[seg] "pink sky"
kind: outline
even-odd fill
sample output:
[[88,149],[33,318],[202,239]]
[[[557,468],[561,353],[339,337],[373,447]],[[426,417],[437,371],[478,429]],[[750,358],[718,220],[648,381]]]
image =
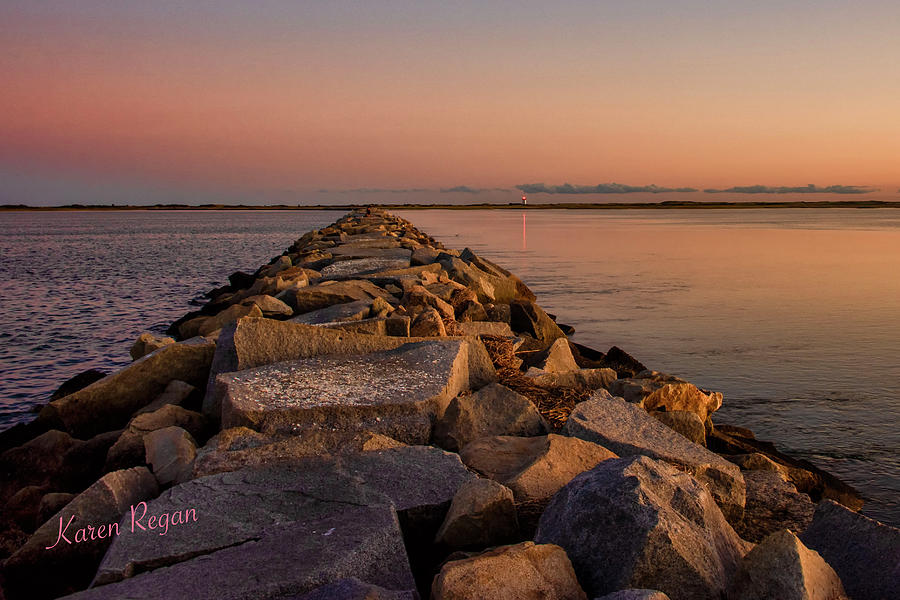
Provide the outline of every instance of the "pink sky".
[[770,2],[727,8],[699,2],[634,4],[571,2],[548,8],[542,3],[487,3],[373,2],[364,7],[338,2],[311,8],[274,0],[257,5],[201,2],[189,8],[166,2],[142,4],[86,2],[76,11],[65,4],[4,3],[0,11],[0,69],[4,80],[0,101],[0,172],[37,178],[72,177],[88,183],[133,181],[166,187],[308,192],[357,188],[511,187],[531,182],[719,187],[738,185],[863,185],[895,194],[900,183],[900,101],[898,4],[885,2],[792,2],[789,9]]

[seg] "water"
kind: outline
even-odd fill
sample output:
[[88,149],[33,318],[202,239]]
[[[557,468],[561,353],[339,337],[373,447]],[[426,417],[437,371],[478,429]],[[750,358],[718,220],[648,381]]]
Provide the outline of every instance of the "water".
[[410,211],[399,213],[450,247],[468,247],[515,272],[535,291],[542,306],[576,328],[574,340],[604,351],[617,344],[651,368],[676,374],[706,388],[724,392],[725,404],[713,420],[750,427],[758,436],[843,478],[859,489],[867,499],[866,515],[900,526],[900,209],[743,210],[535,211]]
[[[725,405],[715,419],[751,427],[758,436],[843,477],[867,497],[866,515],[900,525],[900,275],[900,210],[747,210],[537,211],[408,211],[399,213],[451,247],[469,247],[515,272],[536,292],[543,306],[577,328],[575,340],[602,350],[618,344],[652,368],[677,374],[705,387],[725,392]],[[192,306],[187,303],[200,292],[222,283],[233,270],[254,268],[280,252],[305,231],[335,221],[339,212],[200,212],[4,213],[0,217],[0,369],[0,428],[29,417],[29,407],[44,401],[61,381],[89,367],[111,370],[129,363],[129,345],[142,330],[160,332]]]
[[131,362],[129,348],[143,330],[163,334],[168,325],[194,307],[187,304],[200,293],[227,282],[227,276],[238,269],[252,271],[283,251],[304,232],[327,225],[341,216],[343,212],[211,211],[111,212],[0,212],[0,373],[0,429],[31,418],[30,407],[43,403],[61,382],[90,367],[110,372]]

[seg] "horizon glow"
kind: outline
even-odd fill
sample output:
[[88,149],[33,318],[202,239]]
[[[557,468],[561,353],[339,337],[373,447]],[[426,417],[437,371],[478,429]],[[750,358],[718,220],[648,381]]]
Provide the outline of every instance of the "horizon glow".
[[0,98],[0,203],[50,204],[120,197],[120,203],[213,202],[346,202],[347,190],[399,190],[484,189],[484,199],[517,199],[517,186],[538,182],[551,186],[617,183],[671,188],[724,189],[735,187],[871,186],[881,192],[840,198],[896,197],[899,188],[900,86],[894,63],[900,44],[894,30],[900,16],[898,3],[821,1],[734,3],[645,1],[632,3],[567,2],[551,7],[539,2],[310,2],[264,1],[251,5],[235,2],[88,2],[8,2],[0,8],[0,66],[5,86]]

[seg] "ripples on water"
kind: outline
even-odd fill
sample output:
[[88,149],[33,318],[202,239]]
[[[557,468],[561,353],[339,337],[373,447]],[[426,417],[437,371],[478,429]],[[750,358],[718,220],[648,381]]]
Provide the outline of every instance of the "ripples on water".
[[[604,350],[615,343],[653,368],[670,372],[726,394],[718,420],[747,426],[785,450],[813,461],[857,486],[868,499],[864,513],[900,525],[900,302],[900,210],[530,211],[409,211],[401,214],[451,247],[470,247],[520,275],[538,295],[543,306],[577,328],[576,341]],[[279,253],[306,231],[335,221],[340,212],[199,212],[3,213],[0,228],[0,368],[0,428],[28,417],[28,407],[42,402],[65,379],[89,367],[110,371],[130,363],[128,348],[140,331],[160,332],[190,308],[187,302],[239,269],[251,270]]]
[[339,218],[341,212],[260,211],[248,212],[229,211],[125,212],[0,212],[0,365],[3,375],[0,385],[0,429],[29,417],[29,407],[43,403],[62,381],[90,367],[109,372],[130,363],[129,347],[143,330],[162,334],[169,324],[193,308],[187,303],[204,291],[227,282],[227,276],[238,269],[252,270],[280,253],[307,230],[324,226]]

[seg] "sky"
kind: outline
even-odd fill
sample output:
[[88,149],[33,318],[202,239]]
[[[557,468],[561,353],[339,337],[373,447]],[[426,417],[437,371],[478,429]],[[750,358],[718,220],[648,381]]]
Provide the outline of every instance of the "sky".
[[506,202],[524,192],[550,200],[691,197],[773,199],[805,187],[816,198],[867,190],[865,197],[895,199],[900,195],[900,34],[900,3],[893,1],[559,1],[287,1],[36,1],[0,0],[0,204],[121,203],[341,203],[424,198]]

